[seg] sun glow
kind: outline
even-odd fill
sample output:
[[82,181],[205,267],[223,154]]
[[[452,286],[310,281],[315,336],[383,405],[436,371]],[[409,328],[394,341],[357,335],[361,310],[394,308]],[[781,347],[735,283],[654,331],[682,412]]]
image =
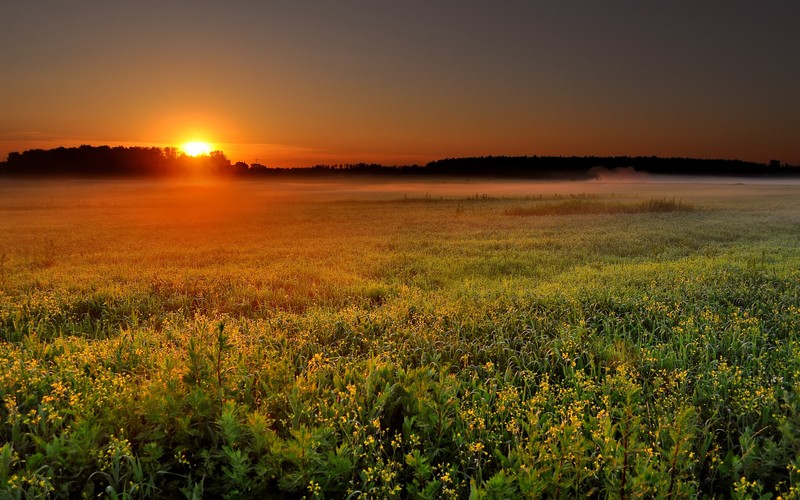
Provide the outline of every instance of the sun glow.
[[198,142],[189,142],[182,144],[181,149],[186,155],[194,157],[202,155],[208,155],[212,150],[212,145],[206,142]]

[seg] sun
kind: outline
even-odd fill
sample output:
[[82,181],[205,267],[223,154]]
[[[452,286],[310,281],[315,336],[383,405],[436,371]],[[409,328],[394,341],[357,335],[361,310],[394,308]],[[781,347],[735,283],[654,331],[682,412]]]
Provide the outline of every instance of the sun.
[[203,155],[207,155],[211,153],[212,149],[212,144],[205,142],[194,141],[182,144],[181,149],[186,155],[194,157]]

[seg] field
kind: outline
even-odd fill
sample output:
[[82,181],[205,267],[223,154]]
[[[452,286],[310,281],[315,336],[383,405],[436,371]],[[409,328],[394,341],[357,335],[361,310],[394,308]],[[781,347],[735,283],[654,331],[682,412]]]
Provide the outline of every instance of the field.
[[242,181],[229,183],[105,181],[1,182],[0,195],[0,498],[103,496],[114,498],[208,497],[491,498],[538,497],[799,497],[800,473],[800,185],[726,181],[683,183],[519,183],[462,181],[437,183]]

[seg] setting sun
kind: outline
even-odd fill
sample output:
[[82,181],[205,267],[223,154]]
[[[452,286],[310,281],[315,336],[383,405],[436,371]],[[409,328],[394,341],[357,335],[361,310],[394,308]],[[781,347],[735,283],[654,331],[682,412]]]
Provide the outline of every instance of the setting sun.
[[212,150],[212,145],[206,142],[187,142],[182,145],[181,148],[182,151],[189,156],[193,156],[208,155]]

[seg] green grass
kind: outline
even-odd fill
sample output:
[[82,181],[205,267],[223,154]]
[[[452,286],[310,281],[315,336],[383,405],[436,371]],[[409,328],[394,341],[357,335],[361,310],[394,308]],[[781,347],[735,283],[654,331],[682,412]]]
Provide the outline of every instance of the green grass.
[[675,199],[651,199],[644,201],[632,203],[621,203],[589,201],[582,197],[576,197],[554,203],[540,204],[529,206],[516,206],[505,210],[505,214],[515,216],[533,216],[590,214],[628,214],[651,213],[664,213],[682,211],[691,211],[696,210],[694,206]]
[[796,495],[800,476],[800,339],[800,213],[796,186],[544,184],[533,191],[524,185],[406,185],[372,185],[235,183],[220,185],[156,185],[124,182],[57,185],[0,183],[0,496],[217,497],[507,497],[646,496],[650,497]]

